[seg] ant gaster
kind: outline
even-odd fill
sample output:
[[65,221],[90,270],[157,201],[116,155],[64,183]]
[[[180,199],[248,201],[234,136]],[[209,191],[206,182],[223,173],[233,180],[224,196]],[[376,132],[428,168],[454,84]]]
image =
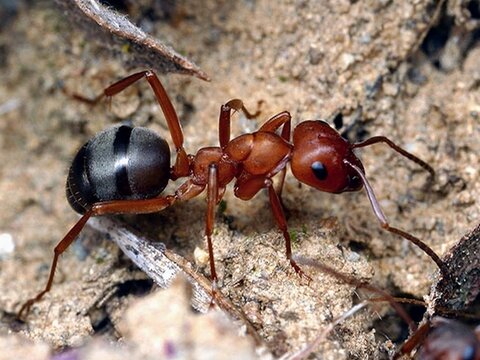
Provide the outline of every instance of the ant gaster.
[[[363,142],[351,144],[324,121],[304,121],[295,127],[291,142],[291,116],[286,110],[272,117],[261,126],[258,131],[230,139],[231,110],[242,111],[249,117],[256,116],[247,111],[241,100],[234,99],[221,106],[219,120],[219,146],[202,148],[194,155],[187,155],[183,145],[183,133],[175,110],[165,90],[156,75],[151,71],[142,71],[122,79],[105,89],[103,94],[90,102],[95,103],[104,96],[112,97],[143,77],[148,81],[164,114],[176,151],[176,161],[170,169],[170,151],[165,141],[148,129],[125,126],[114,127],[98,134],[85,144],[76,156],[70,169],[67,184],[67,197],[73,209],[83,215],[54,249],[54,256],[46,288],[24,304],[19,313],[20,317],[50,290],[59,256],[65,251],[77,236],[91,216],[132,213],[136,214],[158,212],[177,202],[192,199],[207,189],[207,211],[205,224],[213,289],[215,289],[217,277],[214,260],[212,237],[216,204],[222,199],[227,184],[235,180],[234,195],[243,200],[249,200],[262,189],[267,189],[271,207],[275,220],[285,239],[286,257],[296,272],[310,280],[292,258],[291,243],[281,199],[287,164],[290,164],[293,175],[300,181],[321,191],[335,193],[360,190],[364,186],[375,215],[384,229],[401,236],[417,245],[431,257],[446,275],[446,268],[434,251],[416,237],[396,228],[390,226],[365,175],[363,165],[354,153],[354,149],[381,142],[385,143],[402,155],[415,162],[434,175],[433,169],[423,161],[399,147],[387,138],[382,136],[373,137]],[[188,178],[172,195],[160,196],[168,181],[184,177]],[[280,174],[279,190],[273,187],[272,176]]]

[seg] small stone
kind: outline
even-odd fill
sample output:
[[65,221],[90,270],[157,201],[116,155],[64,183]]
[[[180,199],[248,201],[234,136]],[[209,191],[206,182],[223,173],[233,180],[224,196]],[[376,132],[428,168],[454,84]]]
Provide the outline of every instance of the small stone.
[[468,190],[464,190],[457,194],[457,196],[453,199],[452,204],[455,206],[459,207],[466,206],[470,206],[474,204],[475,202],[475,198],[472,193]]
[[319,64],[321,60],[324,56],[324,54],[321,49],[314,45],[311,45],[308,53],[309,59],[309,61],[311,65],[315,65]]
[[348,253],[346,259],[350,262],[358,262],[360,259],[360,255],[356,252],[352,251]]
[[355,56],[349,53],[344,53],[343,55],[342,53],[340,60],[341,60],[342,68],[343,70],[347,70],[355,61]]
[[208,264],[209,258],[208,252],[198,247],[196,247],[194,251],[194,256],[195,264],[199,266],[204,266]]
[[15,243],[14,243],[12,235],[8,233],[1,233],[0,236],[0,259],[2,259],[8,257],[15,249]]
[[249,321],[250,321],[254,324],[260,325],[263,323],[258,303],[251,301],[250,301],[243,306],[243,310]]

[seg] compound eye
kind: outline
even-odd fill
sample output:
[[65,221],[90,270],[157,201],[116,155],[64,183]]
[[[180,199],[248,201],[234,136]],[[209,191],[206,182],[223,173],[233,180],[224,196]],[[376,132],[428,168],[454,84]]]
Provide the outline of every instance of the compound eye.
[[327,178],[328,174],[326,166],[321,162],[319,161],[315,161],[311,166],[311,168],[315,176],[318,180],[324,180]]

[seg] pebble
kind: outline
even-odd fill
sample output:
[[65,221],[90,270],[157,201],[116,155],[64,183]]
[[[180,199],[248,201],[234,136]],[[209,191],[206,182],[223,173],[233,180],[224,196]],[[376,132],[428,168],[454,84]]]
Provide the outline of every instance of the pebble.
[[12,235],[8,233],[1,233],[0,236],[0,260],[5,258],[9,256],[14,251],[15,247],[15,243],[14,243]]
[[194,260],[196,265],[200,266],[204,266],[208,264],[209,258],[208,252],[198,247],[196,247],[194,251]]

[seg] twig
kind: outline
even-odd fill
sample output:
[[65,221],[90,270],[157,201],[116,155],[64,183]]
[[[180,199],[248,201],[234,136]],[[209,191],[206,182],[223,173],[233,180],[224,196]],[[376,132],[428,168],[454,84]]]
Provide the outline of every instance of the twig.
[[[158,285],[162,288],[167,288],[178,273],[182,273],[192,285],[193,290],[192,301],[192,307],[200,312],[205,313],[209,310],[213,296],[212,291],[211,282],[194,270],[189,262],[182,257],[166,249],[165,244],[151,240],[139,234],[129,227],[117,220],[106,217],[97,217],[89,220],[88,224],[93,228],[106,235],[144,272]],[[263,346],[263,341],[254,328],[242,312],[217,290],[215,298],[215,304],[226,313],[230,316],[240,321],[245,326],[247,331],[254,339],[258,346]]]
[[369,304],[368,299],[357,304],[351,308],[335,320],[327,325],[319,335],[310,343],[300,350],[292,354],[289,354],[281,358],[280,360],[301,360],[307,358],[310,354],[314,352],[317,347],[323,342],[331,331],[338,325],[344,321],[348,318],[352,316],[365,307]]
[[157,39],[151,36],[132,23],[126,16],[118,13],[104,6],[98,0],[56,0],[57,4],[65,11],[69,22],[73,22],[86,32],[86,37],[97,41],[101,46],[114,52],[116,57],[120,58],[129,64],[138,67],[150,68],[163,73],[171,72],[192,75],[204,80],[209,80],[209,76],[191,61]]

